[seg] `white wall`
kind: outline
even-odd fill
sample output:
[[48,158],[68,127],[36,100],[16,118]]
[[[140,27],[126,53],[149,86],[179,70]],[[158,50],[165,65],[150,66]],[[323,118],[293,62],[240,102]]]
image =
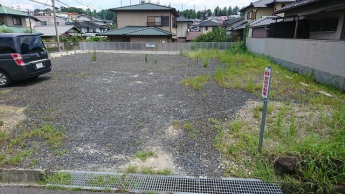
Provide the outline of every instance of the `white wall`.
[[[247,46],[249,50],[255,53],[268,55],[280,63],[298,65],[293,68],[298,68],[297,70],[302,73],[307,73],[311,70],[315,70],[319,77],[315,78],[321,82],[335,82],[339,80],[341,88],[345,89],[345,41],[309,40],[311,39],[289,39],[267,38],[247,38]],[[327,80],[332,78],[334,80]]]

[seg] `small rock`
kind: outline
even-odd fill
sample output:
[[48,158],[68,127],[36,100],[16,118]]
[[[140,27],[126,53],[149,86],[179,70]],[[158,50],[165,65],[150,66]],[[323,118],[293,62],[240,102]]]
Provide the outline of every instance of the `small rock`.
[[299,161],[296,157],[282,156],[276,160],[274,165],[275,169],[279,171],[279,172],[286,173],[295,173],[296,171],[296,167],[299,162]]

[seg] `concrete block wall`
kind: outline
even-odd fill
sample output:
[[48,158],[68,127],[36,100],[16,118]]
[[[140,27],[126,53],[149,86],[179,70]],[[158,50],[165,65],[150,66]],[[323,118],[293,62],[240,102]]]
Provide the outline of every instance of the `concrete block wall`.
[[344,91],[345,91],[345,41],[312,40],[308,39],[289,39],[267,38],[247,38],[247,46],[250,51],[257,54],[263,54],[268,56],[282,66],[305,75],[306,74],[311,73],[318,82],[330,84]]

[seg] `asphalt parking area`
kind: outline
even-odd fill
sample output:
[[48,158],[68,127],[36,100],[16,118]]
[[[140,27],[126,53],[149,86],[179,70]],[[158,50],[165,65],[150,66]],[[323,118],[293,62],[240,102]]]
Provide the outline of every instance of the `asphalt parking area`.
[[[36,80],[29,80],[16,83],[10,88],[6,98],[1,98],[1,104],[8,106],[24,109],[24,116],[22,121],[29,127],[48,122],[59,126],[63,125],[66,129],[64,142],[61,148],[66,153],[59,155],[54,154],[46,147],[42,146],[34,157],[40,160],[33,168],[47,168],[57,170],[121,171],[130,165],[143,166],[149,166],[159,169],[170,168],[173,174],[195,176],[221,176],[223,172],[222,156],[214,146],[214,140],[217,132],[206,120],[211,118],[224,119],[232,119],[234,113],[244,105],[246,101],[256,97],[244,91],[221,88],[212,79],[202,90],[197,91],[180,83],[183,79],[201,74],[213,74],[216,67],[222,65],[217,61],[211,61],[207,68],[202,68],[202,61],[195,61],[184,57],[169,55],[148,55],[148,63],[145,62],[145,55],[133,54],[115,54],[97,53],[97,61],[91,61],[91,53],[75,55],[52,59],[53,69],[51,73],[42,76]],[[173,124],[177,120],[191,120],[198,132],[194,138],[189,137],[187,131],[174,129]],[[158,157],[143,162],[133,158],[134,154],[141,150],[153,150]],[[25,161],[16,167],[25,167]]]

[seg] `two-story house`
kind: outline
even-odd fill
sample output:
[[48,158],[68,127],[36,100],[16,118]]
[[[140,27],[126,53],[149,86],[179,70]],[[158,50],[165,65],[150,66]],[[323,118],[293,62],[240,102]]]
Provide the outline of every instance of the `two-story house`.
[[[248,23],[250,27],[249,32],[249,37],[266,37],[268,34],[266,27],[265,29],[265,24],[269,24],[275,21],[274,18],[279,17],[284,17],[284,13],[276,14],[275,12],[297,1],[295,0],[258,0],[243,8],[239,11],[244,15],[244,22],[238,26],[232,26],[230,32],[234,39],[238,40],[242,39],[243,35],[243,30]],[[251,28],[255,26],[255,29]]]
[[[274,12],[283,8],[296,1],[297,0],[261,0],[253,2],[251,4],[241,9],[240,12],[244,14],[244,20],[248,22],[249,23],[260,19],[266,16],[275,16]],[[278,15],[281,16],[285,16],[282,14]]]
[[[38,19],[25,13],[2,5],[0,5],[0,31],[3,32],[24,33],[30,33],[32,25],[31,24],[35,21],[39,21]],[[33,32],[35,32],[34,29]]]
[[117,19],[116,23],[118,28],[101,33],[96,34],[99,36],[105,36],[109,37],[110,41],[117,42],[175,42],[177,38],[177,17],[179,16],[175,8],[170,7],[151,3],[141,3],[139,4],[115,8],[110,10],[116,13]]

